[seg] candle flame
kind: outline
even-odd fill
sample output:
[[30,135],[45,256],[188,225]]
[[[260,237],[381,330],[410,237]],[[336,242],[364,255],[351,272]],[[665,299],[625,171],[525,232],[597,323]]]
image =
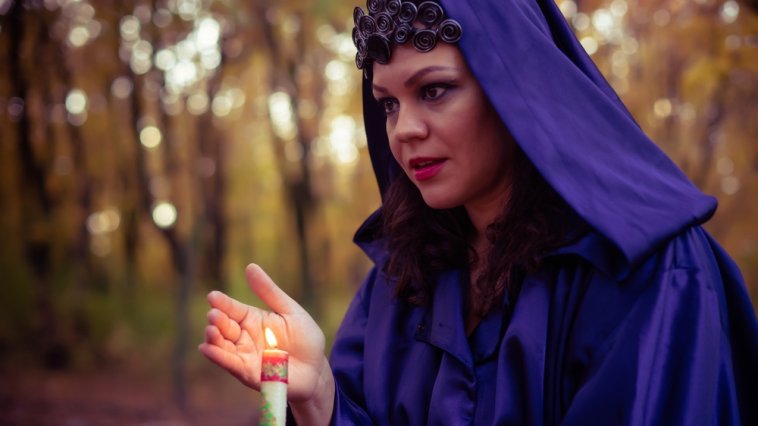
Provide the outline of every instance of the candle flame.
[[274,334],[270,328],[266,327],[264,330],[264,333],[266,341],[269,347],[274,348],[278,347],[277,346],[277,340]]

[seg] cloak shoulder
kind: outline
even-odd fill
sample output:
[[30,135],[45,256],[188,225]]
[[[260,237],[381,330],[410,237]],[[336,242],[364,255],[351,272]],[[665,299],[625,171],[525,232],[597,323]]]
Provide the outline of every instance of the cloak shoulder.
[[[460,302],[465,285],[457,272],[440,274],[431,306],[413,307],[392,298],[392,285],[375,267],[359,290],[341,325],[330,358],[338,388],[333,424],[561,424],[565,425],[610,424],[646,425],[651,424],[754,424],[758,417],[758,363],[758,323],[738,269],[700,226],[691,227],[670,240],[621,279],[596,268],[592,261],[568,251],[547,258],[540,272],[527,277],[506,327],[482,327],[475,342],[466,338]],[[381,244],[377,242],[362,244],[367,252],[381,251]]]

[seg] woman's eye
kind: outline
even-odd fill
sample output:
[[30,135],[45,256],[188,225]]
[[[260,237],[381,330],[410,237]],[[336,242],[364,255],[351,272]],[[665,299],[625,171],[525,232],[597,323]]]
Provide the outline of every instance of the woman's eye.
[[383,109],[385,113],[389,115],[395,111],[397,103],[394,99],[388,98],[383,98],[385,99],[380,99],[379,102]]
[[449,87],[448,85],[438,84],[432,84],[434,85],[425,86],[422,90],[422,97],[426,100],[436,100],[443,96]]

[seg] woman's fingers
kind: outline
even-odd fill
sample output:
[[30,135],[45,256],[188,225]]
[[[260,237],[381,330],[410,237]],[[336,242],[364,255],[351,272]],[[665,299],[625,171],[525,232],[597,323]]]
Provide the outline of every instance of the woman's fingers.
[[225,341],[227,341],[222,335],[216,326],[212,325],[205,326],[205,343],[206,343],[218,346],[223,346]]
[[245,318],[249,311],[249,306],[230,297],[219,291],[212,291],[208,294],[207,299],[210,305],[224,313],[232,320],[238,323],[242,321]]
[[[299,314],[304,312],[303,308],[276,285],[272,279],[257,264],[249,264],[246,269],[246,277],[251,290],[275,313],[280,315]],[[226,314],[231,320],[241,323],[250,312],[250,306],[234,299],[219,291],[211,291],[207,297],[209,304]]]
[[207,317],[209,324],[215,326],[223,337],[228,340],[236,343],[240,339],[242,331],[240,324],[238,322],[231,319],[222,311],[216,308],[213,308],[208,312]]
[[276,313],[280,315],[287,315],[299,313],[303,311],[302,307],[275,284],[273,280],[256,264],[249,264],[246,269],[246,276],[251,289],[258,297]]
[[227,351],[232,352],[236,352],[237,349],[235,343],[225,338],[218,329],[218,328],[212,325],[208,325],[210,326],[206,326],[205,333],[205,343],[217,346]]
[[198,350],[205,356],[214,363],[228,371],[237,377],[241,378],[245,376],[245,365],[241,358],[234,353],[212,344],[207,343],[203,343],[198,346]]

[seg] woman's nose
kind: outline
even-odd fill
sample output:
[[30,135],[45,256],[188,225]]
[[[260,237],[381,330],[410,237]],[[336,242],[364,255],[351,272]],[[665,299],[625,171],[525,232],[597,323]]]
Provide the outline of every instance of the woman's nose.
[[398,112],[397,120],[394,127],[394,135],[398,142],[410,142],[416,140],[422,140],[428,136],[429,128],[422,114],[417,109],[410,106],[401,106]]

